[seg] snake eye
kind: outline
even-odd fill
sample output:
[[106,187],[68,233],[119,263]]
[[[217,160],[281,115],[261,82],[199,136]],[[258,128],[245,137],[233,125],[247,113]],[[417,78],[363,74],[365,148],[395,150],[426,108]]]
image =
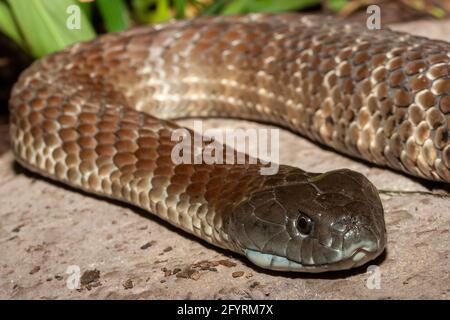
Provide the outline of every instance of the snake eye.
[[297,228],[300,232],[300,233],[304,235],[308,235],[311,232],[313,223],[312,219],[307,216],[308,215],[302,214],[301,214],[297,221]]

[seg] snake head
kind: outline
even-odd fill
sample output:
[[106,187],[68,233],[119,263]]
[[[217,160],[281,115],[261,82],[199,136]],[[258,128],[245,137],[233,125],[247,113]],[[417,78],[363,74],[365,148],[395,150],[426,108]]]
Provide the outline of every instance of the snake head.
[[309,174],[306,178],[254,192],[244,201],[235,207],[230,216],[228,227],[229,236],[253,263],[266,269],[307,272],[317,272],[342,270],[360,266],[375,258],[383,252],[386,242],[386,236],[383,209],[377,190],[362,174],[346,169],[319,174]]

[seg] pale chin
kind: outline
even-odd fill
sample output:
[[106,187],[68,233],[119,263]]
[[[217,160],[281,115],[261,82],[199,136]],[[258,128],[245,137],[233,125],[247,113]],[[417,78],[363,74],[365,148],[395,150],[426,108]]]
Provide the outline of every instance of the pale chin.
[[272,270],[293,272],[316,273],[331,271],[342,271],[361,266],[376,258],[381,252],[369,252],[362,249],[354,251],[356,252],[348,258],[334,263],[318,265],[304,265],[281,256],[265,253],[245,248],[244,253],[249,260],[254,264],[262,268]]

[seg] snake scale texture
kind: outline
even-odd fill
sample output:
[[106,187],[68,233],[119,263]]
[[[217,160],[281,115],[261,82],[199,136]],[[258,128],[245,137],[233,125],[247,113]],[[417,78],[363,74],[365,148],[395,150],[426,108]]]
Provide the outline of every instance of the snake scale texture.
[[283,165],[275,175],[260,175],[261,164],[174,164],[170,153],[177,142],[171,139],[173,131],[179,127],[172,119],[188,117],[217,117],[240,118],[272,123],[292,130],[312,140],[346,154],[430,180],[450,182],[450,44],[387,30],[367,30],[364,26],[349,24],[330,18],[289,14],[255,14],[245,16],[209,17],[133,29],[121,33],[104,35],[92,41],[75,45],[36,62],[21,75],[13,90],[10,104],[12,145],[17,161],[30,170],[85,191],[133,204],[210,243],[247,256],[254,264],[267,269],[312,272],[346,269],[359,266],[376,257],[384,250],[386,239],[383,208],[376,189],[362,174],[344,169],[318,174]]

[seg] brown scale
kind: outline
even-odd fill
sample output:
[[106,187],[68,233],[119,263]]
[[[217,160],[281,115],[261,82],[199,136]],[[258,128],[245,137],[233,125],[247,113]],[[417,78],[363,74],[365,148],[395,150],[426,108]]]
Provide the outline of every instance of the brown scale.
[[450,182],[450,69],[449,44],[385,30],[369,31],[362,27],[320,17],[302,17],[287,13],[283,15],[253,15],[241,17],[211,17],[141,28],[104,36],[90,42],[79,44],[36,62],[22,74],[13,91],[10,103],[12,145],[18,161],[29,169],[81,189],[132,203],[155,213],[164,219],[217,245],[238,250],[229,240],[223,225],[232,206],[245,200],[245,196],[263,188],[283,184],[291,179],[308,180],[310,175],[296,168],[281,166],[278,174],[272,177],[259,175],[260,165],[175,165],[170,157],[175,142],[170,139],[176,124],[165,119],[192,116],[221,116],[266,121],[290,128],[313,140],[345,153],[431,180]]

